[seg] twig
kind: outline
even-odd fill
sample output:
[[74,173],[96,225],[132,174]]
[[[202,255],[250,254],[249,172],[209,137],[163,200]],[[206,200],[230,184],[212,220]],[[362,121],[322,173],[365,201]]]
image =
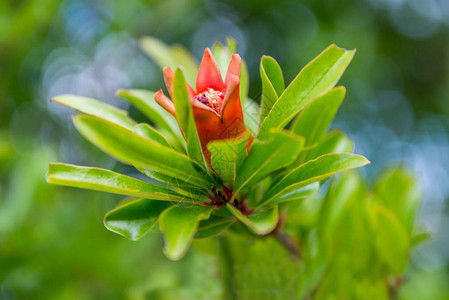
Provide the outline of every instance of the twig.
[[272,234],[291,255],[300,260],[302,257],[299,245],[288,235],[285,233],[278,230],[274,230]]

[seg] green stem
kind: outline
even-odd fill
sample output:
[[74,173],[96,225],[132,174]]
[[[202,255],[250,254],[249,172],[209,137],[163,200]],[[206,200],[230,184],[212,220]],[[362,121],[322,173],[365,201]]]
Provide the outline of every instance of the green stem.
[[219,252],[221,273],[223,289],[223,300],[236,300],[238,299],[236,291],[236,284],[234,276],[234,262],[229,244],[228,238],[225,236],[218,236],[217,240]]

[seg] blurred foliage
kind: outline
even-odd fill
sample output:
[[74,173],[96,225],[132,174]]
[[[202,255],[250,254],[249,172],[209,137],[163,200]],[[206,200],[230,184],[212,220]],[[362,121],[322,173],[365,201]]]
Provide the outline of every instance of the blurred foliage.
[[[11,299],[35,298],[78,299],[118,298],[141,299],[145,296],[153,299],[189,299],[189,289],[197,288],[196,299],[212,299],[221,295],[221,289],[211,274],[216,274],[212,258],[206,258],[212,246],[195,244],[196,248],[182,261],[174,264],[166,260],[160,252],[162,241],[152,235],[140,242],[131,242],[110,233],[100,224],[103,213],[114,206],[116,200],[100,194],[46,186],[43,178],[48,157],[60,152],[62,160],[68,157],[75,162],[100,161],[103,166],[112,164],[89,145],[72,149],[73,139],[81,140],[47,109],[51,85],[68,72],[76,73],[87,70],[81,60],[63,61],[66,50],[76,51],[82,59],[92,59],[100,45],[106,49],[107,38],[125,33],[134,38],[146,35],[156,36],[169,43],[177,42],[194,51],[198,58],[202,49],[219,39],[222,43],[228,35],[236,36],[245,53],[251,80],[249,96],[259,101],[260,82],[258,77],[260,56],[265,53],[275,57],[285,71],[287,81],[291,80],[298,68],[331,42],[349,48],[358,47],[357,57],[343,79],[349,93],[339,115],[355,134],[368,122],[370,127],[382,124],[381,132],[389,135],[368,135],[369,145],[358,144],[373,161],[391,161],[404,153],[392,147],[400,135],[410,132],[418,122],[432,114],[448,113],[449,75],[447,21],[448,12],[444,0],[420,1],[355,0],[333,1],[177,1],[69,1],[18,1],[0,1],[0,214],[0,298]],[[448,299],[448,264],[443,257],[432,264],[420,254],[421,247],[407,269],[399,299]],[[434,144],[446,154],[448,123],[440,130],[438,120],[433,119],[417,152],[424,164],[418,164],[417,170],[425,175],[422,179],[431,181],[431,200],[445,192],[447,174],[435,168],[448,169],[446,156],[430,154],[427,150]],[[137,86],[154,89],[162,85],[162,77],[149,62],[139,65],[148,71],[143,73],[132,66],[124,76]],[[254,256],[265,260],[275,268],[280,264],[276,255],[262,256],[266,250],[284,251],[276,242],[240,248],[254,251]],[[250,282],[262,277],[265,282],[288,284],[288,280],[268,273],[245,269],[246,280]],[[304,203],[298,216],[304,228],[313,224],[318,204]],[[434,220],[446,219],[444,208],[437,206],[427,219]],[[447,234],[438,234],[440,248],[447,252]],[[55,59],[59,59],[68,68],[48,68]],[[249,297],[257,290],[248,285],[240,294]],[[427,255],[440,257],[441,250],[426,249]],[[212,294],[204,295],[200,287],[209,287]],[[109,40],[110,48],[120,48]],[[423,207],[433,207],[434,203],[428,202]],[[101,100],[112,100],[104,95]],[[237,270],[246,268],[237,264]],[[68,139],[60,143],[61,137]]]

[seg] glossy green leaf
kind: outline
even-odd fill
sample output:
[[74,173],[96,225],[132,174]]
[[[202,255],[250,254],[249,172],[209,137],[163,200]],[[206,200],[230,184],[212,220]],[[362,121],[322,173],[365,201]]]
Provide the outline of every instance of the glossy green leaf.
[[405,269],[408,257],[409,243],[408,235],[404,227],[392,212],[382,207],[377,207],[375,215],[376,215],[376,221],[377,227],[375,239],[378,253],[381,257],[391,269],[394,274],[397,275],[401,274]]
[[260,205],[264,206],[273,205],[281,202],[280,197],[312,183],[321,181],[337,173],[350,169],[360,167],[369,163],[369,162],[365,157],[348,153],[343,153],[339,154],[330,154],[321,156],[316,159],[299,166],[288,173],[278,180],[267,192]]
[[319,191],[320,185],[318,182],[316,182],[300,188],[279,197],[278,199],[279,203],[290,201],[294,201],[303,200],[310,197],[314,195]]
[[48,171],[46,175],[47,182],[53,184],[99,191],[131,196],[149,198],[157,200],[162,200],[186,202],[190,203],[196,200],[186,198],[170,190],[160,186],[155,185],[121,174],[108,170],[98,168],[77,166],[75,165],[59,163],[50,163]]
[[311,160],[323,155],[331,153],[349,153],[353,151],[354,147],[354,143],[350,138],[345,135],[345,133],[339,130],[335,130],[330,132],[318,146],[308,151],[303,161],[304,162]]
[[162,212],[173,204],[169,202],[157,201],[151,199],[137,198],[132,198],[124,201],[115,208],[107,213],[104,218],[104,225],[111,231],[119,234],[131,240],[138,240],[153,227],[158,221],[158,217]]
[[317,57],[304,67],[298,75],[290,84],[279,97],[262,122],[259,129],[258,138],[263,140],[268,138],[270,128],[281,128],[287,125],[292,118],[311,101],[333,87],[341,77],[344,71],[354,55],[355,51],[349,51],[339,48],[334,45],[332,45],[326,49]]
[[181,181],[204,188],[209,188],[212,180],[198,165],[186,156],[176,151],[140,136],[127,129],[115,124],[93,116],[82,115],[78,115],[73,118],[75,126],[82,135],[91,142],[106,153],[119,160],[125,163],[133,165],[141,169],[151,169],[166,175],[177,178]]
[[187,183],[179,178],[179,176],[169,176],[153,170],[146,168],[139,168],[139,171],[151,178],[159,182],[164,183],[169,185],[171,190],[178,192],[179,194],[186,195],[193,198],[198,198],[207,194],[207,189],[206,189]]
[[214,207],[206,206],[192,206],[188,207],[180,206],[173,206],[162,213],[159,218],[160,229],[165,238],[164,254],[171,260],[178,260],[184,256],[190,246],[200,221],[208,219]]
[[264,120],[278,98],[284,90],[285,86],[284,80],[281,68],[274,58],[267,56],[263,56],[261,60],[260,67],[260,73],[262,81],[262,93],[261,108],[260,121]]
[[189,157],[207,170],[207,165],[203,153],[194,118],[192,106],[189,94],[187,88],[185,78],[182,70],[178,68],[174,73],[173,86],[173,100],[175,107],[177,121],[185,137],[187,144],[187,152]]
[[199,225],[198,230],[195,235],[195,238],[206,238],[217,235],[218,234],[226,229],[236,221],[232,218],[217,216],[212,215],[209,219],[201,221]]
[[154,99],[154,93],[146,90],[132,89],[134,90],[121,90],[117,91],[117,96],[122,98],[128,101],[138,109],[152,121],[157,127],[165,130],[169,132],[172,136],[181,146],[186,144],[183,138],[178,125],[175,118],[158,104],[156,102]]
[[273,130],[270,134],[270,139],[266,141],[254,141],[249,151],[249,155],[245,159],[237,172],[234,188],[235,194],[239,193],[242,188],[249,186],[259,181],[269,174],[286,166],[293,162],[296,158],[300,151],[304,142],[303,138],[284,130]]
[[171,147],[165,138],[156,130],[149,125],[145,123],[140,123],[133,128],[133,132],[141,136],[149,139],[162,145],[168,147],[172,148]]
[[337,87],[317,98],[308,104],[295,120],[290,130],[296,134],[305,137],[305,147],[309,147],[319,142],[323,138],[335,115],[345,95],[345,88],[341,87]]
[[139,43],[141,48],[161,69],[167,66],[171,67],[173,69],[177,68],[179,65],[183,66],[185,73],[186,78],[188,83],[194,86],[199,67],[199,65],[197,61],[191,53],[181,45],[175,45],[169,46],[164,43],[158,39],[151,37],[147,36],[140,39]]
[[211,153],[211,165],[215,171],[224,182],[233,184],[238,169],[245,158],[247,156],[246,147],[248,143],[249,133],[242,138],[234,139],[217,140],[211,142],[206,146]]
[[130,119],[127,112],[97,100],[89,98],[73,95],[58,95],[60,96],[53,97],[51,101],[59,103],[71,108],[90,115],[94,115],[127,128],[133,128],[137,123]]
[[249,216],[245,215],[232,204],[228,203],[226,206],[231,213],[255,233],[259,235],[265,235],[273,231],[278,223],[279,218],[279,214],[278,207],[276,206],[272,208],[255,213]]

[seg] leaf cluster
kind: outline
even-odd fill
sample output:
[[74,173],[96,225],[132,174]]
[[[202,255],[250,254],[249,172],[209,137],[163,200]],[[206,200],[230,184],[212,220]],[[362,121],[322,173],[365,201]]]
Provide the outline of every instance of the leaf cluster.
[[[240,96],[249,133],[243,137],[212,141],[206,146],[211,154],[211,166],[206,163],[196,130],[191,106],[185,82],[191,82],[199,66],[193,56],[181,46],[168,46],[153,38],[148,37],[141,40],[142,49],[162,67],[182,65],[184,69],[178,68],[175,73],[173,99],[176,109],[177,120],[153,101],[153,92],[144,90],[120,90],[116,95],[128,101],[148,117],[149,122],[138,124],[124,111],[93,99],[71,95],[56,96],[52,100],[81,112],[73,117],[74,124],[80,134],[104,152],[123,163],[134,167],[149,178],[142,180],[109,170],[51,162],[46,178],[49,183],[119,194],[129,196],[104,217],[105,227],[132,240],[140,239],[147,231],[158,227],[165,238],[164,254],[175,261],[185,254],[193,239],[213,236],[228,228],[238,232],[243,224],[250,235],[261,236],[273,233],[281,222],[282,208],[288,202],[300,202],[317,192],[324,180],[337,173],[370,163],[363,157],[352,153],[353,143],[342,131],[328,129],[344,97],[345,88],[335,86],[355,53],[331,45],[302,69],[286,88],[282,72],[274,58],[264,56],[261,61],[262,97],[260,106],[248,97],[248,73],[243,62],[240,87]],[[227,45],[216,44],[212,50],[219,66],[225,67],[238,47],[230,38]]]

